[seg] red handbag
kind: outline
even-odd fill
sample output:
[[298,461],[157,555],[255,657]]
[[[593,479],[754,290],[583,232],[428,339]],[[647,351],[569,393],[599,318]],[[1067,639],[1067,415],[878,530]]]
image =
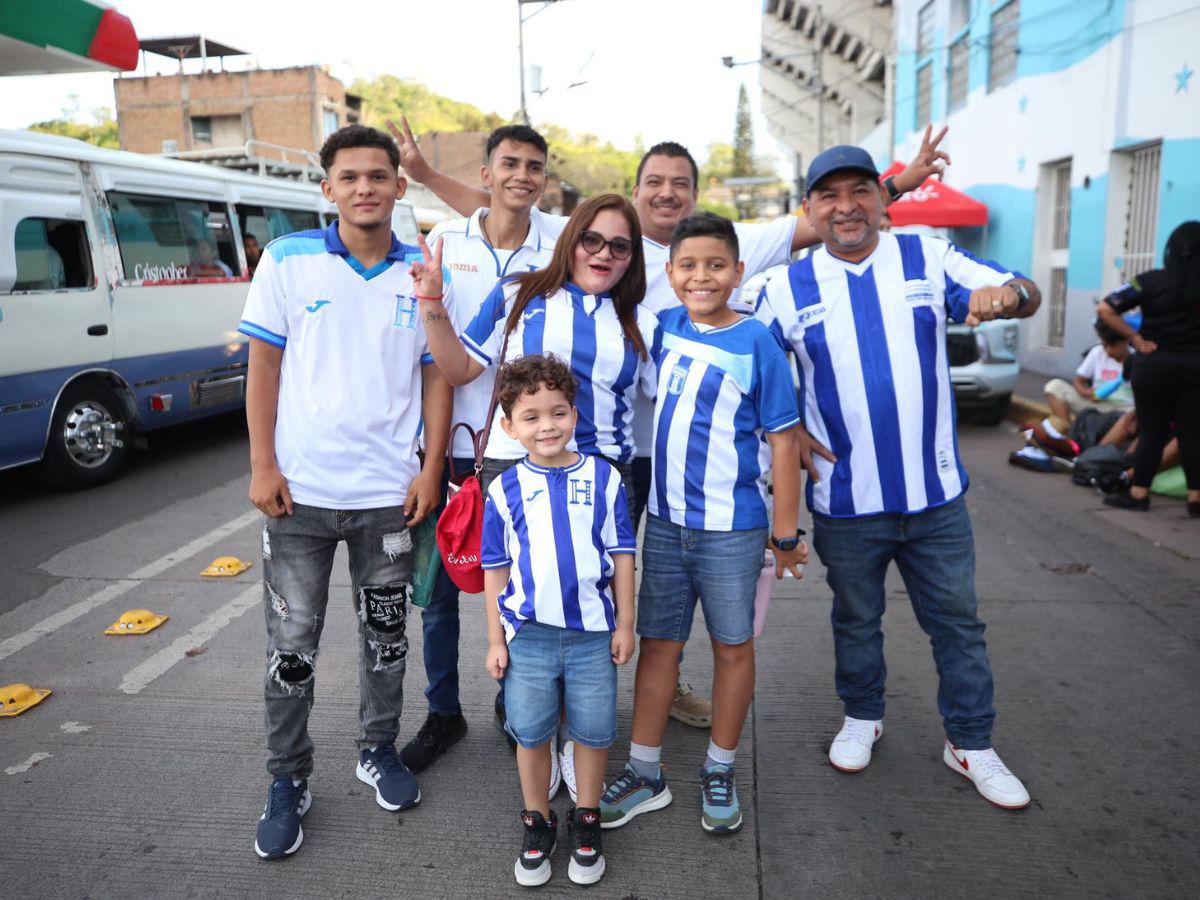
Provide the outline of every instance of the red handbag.
[[[459,422],[452,427],[447,447],[447,465],[449,473],[449,495],[445,508],[437,521],[436,540],[447,573],[456,586],[467,593],[481,593],[484,587],[483,572],[480,559],[484,501],[479,478],[483,465],[484,455],[498,403],[498,382],[493,388],[484,428],[478,433],[467,423]],[[453,452],[454,438],[458,429],[465,429],[470,436],[474,452],[473,471],[459,473],[454,470]],[[502,346],[496,372],[504,363],[508,341],[506,333]]]

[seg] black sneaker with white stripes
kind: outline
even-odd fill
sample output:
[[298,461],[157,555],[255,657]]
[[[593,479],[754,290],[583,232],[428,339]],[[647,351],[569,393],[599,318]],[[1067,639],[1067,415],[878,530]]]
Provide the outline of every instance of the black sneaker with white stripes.
[[539,812],[524,810],[521,814],[524,830],[523,850],[514,867],[515,880],[523,886],[538,886],[546,883],[552,877],[550,860],[556,845],[558,819],[556,813],[551,809],[549,823]]
[[605,873],[605,861],[602,851],[601,823],[599,808],[573,808],[568,811],[568,829],[572,850],[568,873],[569,877],[574,883],[586,885],[598,882]]

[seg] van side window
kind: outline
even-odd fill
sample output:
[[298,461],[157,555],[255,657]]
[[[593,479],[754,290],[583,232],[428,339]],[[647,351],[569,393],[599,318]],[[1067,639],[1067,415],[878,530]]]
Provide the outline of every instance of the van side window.
[[226,278],[234,276],[239,266],[227,207],[223,203],[131,194],[111,190],[107,195],[126,279],[134,281],[177,281],[210,278]]
[[12,292],[46,291],[92,287],[94,283],[90,254],[84,224],[79,221],[49,218],[31,217],[20,220],[14,232],[16,263],[16,279],[12,288]]

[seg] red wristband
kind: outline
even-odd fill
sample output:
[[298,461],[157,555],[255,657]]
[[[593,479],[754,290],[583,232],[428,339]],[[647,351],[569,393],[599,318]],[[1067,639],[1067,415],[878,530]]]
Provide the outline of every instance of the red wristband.
[[415,295],[417,300],[432,301],[440,301],[443,299],[443,295],[431,296],[427,296]]

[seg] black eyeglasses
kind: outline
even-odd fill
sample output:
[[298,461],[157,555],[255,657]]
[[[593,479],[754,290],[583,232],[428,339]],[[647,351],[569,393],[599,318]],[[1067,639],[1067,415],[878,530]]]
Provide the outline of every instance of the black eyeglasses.
[[633,243],[629,238],[617,237],[611,240],[607,240],[598,232],[587,230],[582,232],[580,239],[580,243],[589,255],[599,254],[605,246],[609,247],[612,257],[621,260],[629,258],[633,251]]

